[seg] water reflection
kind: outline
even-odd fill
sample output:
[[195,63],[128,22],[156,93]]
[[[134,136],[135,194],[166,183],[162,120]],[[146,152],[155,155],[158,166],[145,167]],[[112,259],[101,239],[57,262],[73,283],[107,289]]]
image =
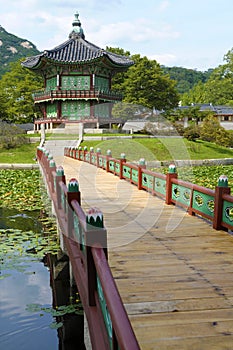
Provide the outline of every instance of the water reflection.
[[[0,339],[1,349],[14,350],[42,350],[50,350],[57,349],[62,350],[85,349],[82,341],[83,337],[83,318],[76,315],[66,315],[62,317],[63,326],[57,330],[51,329],[50,325],[54,320],[53,316],[49,313],[43,312],[32,313],[27,310],[27,305],[36,303],[48,308],[64,305],[70,302],[71,297],[75,298],[77,292],[75,287],[70,288],[69,273],[69,264],[66,257],[62,255],[56,257],[49,255],[44,257],[43,261],[39,261],[33,256],[17,256],[17,259],[9,256],[6,260],[13,260],[14,264],[7,261],[6,265],[2,256],[0,263]],[[38,213],[20,213],[13,211],[0,208],[0,229],[18,229],[26,231],[32,230],[34,232],[41,233],[42,227],[38,222]],[[8,277],[1,279],[4,275]]]

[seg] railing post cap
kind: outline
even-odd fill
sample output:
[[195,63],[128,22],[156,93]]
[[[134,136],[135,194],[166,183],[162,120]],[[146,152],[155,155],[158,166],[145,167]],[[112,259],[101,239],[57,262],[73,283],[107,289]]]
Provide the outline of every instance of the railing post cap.
[[87,151],[88,150],[87,146],[84,146],[84,151]]
[[126,159],[126,154],[125,153],[121,153],[121,159]]
[[112,155],[112,153],[110,149],[107,150],[107,155],[110,156]]
[[170,164],[169,167],[169,173],[176,173],[176,168],[175,164]]
[[92,208],[88,210],[86,217],[86,223],[94,227],[98,227],[103,228],[103,215],[101,211],[97,208]]
[[81,150],[82,150],[82,147],[80,145],[78,149]]
[[93,153],[94,151],[94,147],[90,147],[90,152]]
[[139,163],[139,165],[145,165],[146,162],[144,158],[140,158]]
[[56,165],[54,160],[52,158],[49,162],[49,167],[55,167]]
[[51,160],[53,159],[53,155],[52,154],[48,154],[48,159]]
[[228,177],[225,175],[221,175],[218,180],[218,186],[221,187],[228,187]]
[[79,184],[77,180],[78,179],[73,178],[71,179],[70,180],[68,186],[68,192],[79,192]]
[[59,176],[63,176],[64,174],[64,170],[62,166],[58,166],[60,167],[57,167],[56,171],[56,175]]
[[99,148],[97,148],[96,153],[101,153],[101,149]]

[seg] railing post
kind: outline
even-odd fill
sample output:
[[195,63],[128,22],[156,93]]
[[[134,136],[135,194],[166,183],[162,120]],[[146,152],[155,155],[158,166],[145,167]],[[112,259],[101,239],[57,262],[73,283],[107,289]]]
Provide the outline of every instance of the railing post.
[[51,188],[51,192],[54,193],[55,189],[54,183],[53,172],[57,171],[56,170],[56,166],[55,162],[52,158],[52,156],[50,156],[49,165],[49,184]]
[[215,196],[214,213],[213,224],[213,228],[217,230],[228,230],[221,225],[222,220],[223,200],[223,194],[230,194],[230,187],[228,187],[228,180],[227,176],[223,175],[221,175],[218,180],[218,184],[215,188]]
[[119,178],[122,179],[123,179],[123,166],[126,162],[126,157],[125,153],[121,153],[120,166]]
[[109,158],[113,157],[112,156],[112,153],[110,149],[108,150],[107,150],[106,165],[106,172],[109,172]]
[[81,194],[80,194],[78,181],[74,178],[72,178],[69,182],[67,190],[67,198],[68,206],[67,220],[68,236],[69,238],[73,238],[74,236],[74,231],[73,233],[74,227],[74,210],[71,204],[72,201],[75,200],[79,203],[80,206],[81,202]]
[[145,160],[146,159],[142,158],[139,160],[138,171],[138,190],[142,190],[142,169],[146,169],[146,165]]
[[107,235],[106,231],[103,226],[103,215],[101,211],[95,208],[93,208],[88,211],[86,218],[87,229],[85,233],[86,256],[87,278],[88,284],[87,288],[88,292],[88,300],[89,306],[96,306],[95,294],[97,287],[97,277],[96,270],[91,249],[96,246],[103,248],[107,258]]
[[61,202],[62,204],[61,195],[61,189],[59,183],[62,182],[65,184],[66,184],[66,179],[64,174],[64,170],[62,166],[58,166],[60,167],[57,167],[56,172],[55,185],[56,191],[57,205],[58,209],[62,209],[62,207]]
[[99,156],[101,153],[101,149],[99,148],[97,148],[96,153],[96,166],[99,167]]
[[177,178],[176,167],[174,164],[170,164],[169,166],[169,170],[167,174],[166,175],[166,194],[165,203],[169,205],[170,204],[172,203],[172,179]]

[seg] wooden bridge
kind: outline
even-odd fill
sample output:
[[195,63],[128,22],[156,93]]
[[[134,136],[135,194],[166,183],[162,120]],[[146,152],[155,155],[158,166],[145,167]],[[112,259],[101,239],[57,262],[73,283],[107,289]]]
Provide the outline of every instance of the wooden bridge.
[[[92,339],[93,349],[101,350],[106,349],[180,349],[192,350],[217,349],[233,349],[233,238],[231,234],[232,226],[233,199],[226,184],[221,184],[213,191],[178,180],[173,168],[169,175],[153,174],[142,167],[137,167],[128,163],[95,153],[66,149],[66,157],[56,158],[56,164],[62,165],[67,180],[78,179],[81,195],[81,205],[84,211],[96,206],[104,215],[104,224],[107,234],[107,252],[110,269],[119,293],[115,299],[109,300],[109,295],[104,294],[112,321],[113,336],[110,343],[103,341],[98,346],[99,339]],[[45,150],[38,150],[38,157],[44,173],[48,173],[47,180],[52,199],[57,187],[62,191],[61,175],[55,182],[56,166]],[[106,281],[107,289],[112,289],[111,277],[109,271],[101,276],[106,262],[101,256],[98,264],[98,252],[92,251],[98,275],[103,288]],[[125,330],[125,334],[116,327],[117,317]],[[124,307],[127,313],[132,330],[124,319]],[[78,210],[64,189],[66,196],[78,215]],[[124,304],[123,310],[119,304],[119,294]],[[71,254],[78,246],[68,249]],[[206,209],[202,209],[205,200]],[[73,260],[81,258],[77,255]],[[60,195],[60,202],[64,201]],[[96,323],[96,332],[99,330]],[[95,332],[92,328],[91,335]]]

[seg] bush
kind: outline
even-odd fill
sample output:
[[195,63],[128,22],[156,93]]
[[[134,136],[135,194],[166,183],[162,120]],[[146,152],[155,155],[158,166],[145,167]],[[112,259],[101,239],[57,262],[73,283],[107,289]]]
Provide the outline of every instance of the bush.
[[11,149],[9,148],[14,148],[21,145],[29,142],[27,138],[23,134],[23,130],[15,125],[6,123],[7,122],[0,121],[0,148]]
[[183,136],[190,141],[196,141],[199,137],[200,139],[200,130],[198,126],[196,125],[191,125],[189,126],[184,129],[184,133]]

